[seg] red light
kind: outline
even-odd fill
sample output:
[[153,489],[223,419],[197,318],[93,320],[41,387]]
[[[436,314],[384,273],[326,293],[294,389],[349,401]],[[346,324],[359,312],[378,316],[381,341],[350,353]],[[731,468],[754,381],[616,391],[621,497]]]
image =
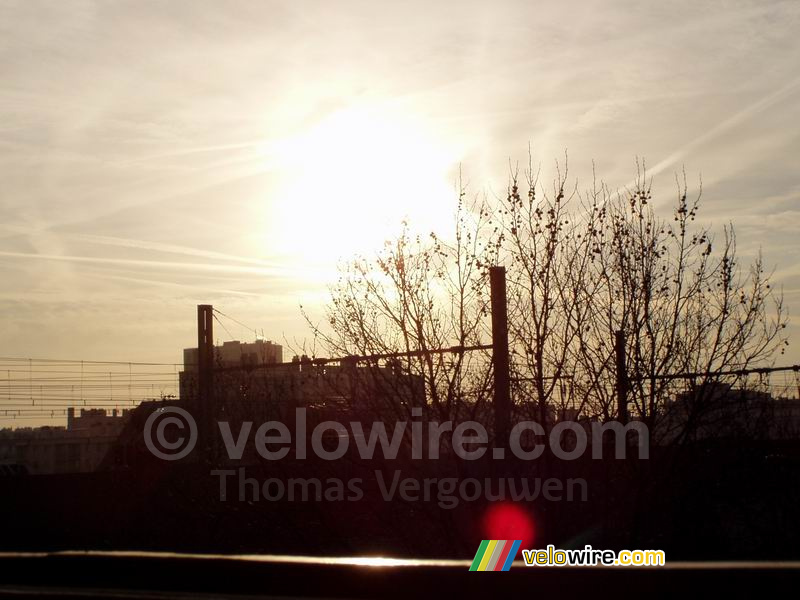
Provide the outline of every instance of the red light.
[[515,504],[505,502],[491,505],[485,513],[483,521],[483,538],[499,540],[522,540],[521,548],[530,548],[534,538],[534,525],[532,517],[524,510]]

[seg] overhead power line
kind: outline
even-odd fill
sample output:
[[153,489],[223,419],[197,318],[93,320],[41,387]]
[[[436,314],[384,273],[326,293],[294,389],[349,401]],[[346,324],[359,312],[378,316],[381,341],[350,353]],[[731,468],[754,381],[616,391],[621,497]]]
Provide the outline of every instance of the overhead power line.
[[[230,320],[243,328],[248,331],[252,331],[257,337],[257,328],[251,327],[236,319],[215,308],[214,307],[213,312]],[[218,323],[220,321],[217,319]]]
[[54,364],[75,365],[93,365],[97,364],[101,365],[142,366],[183,366],[182,363],[147,362],[125,361],[101,361],[74,359],[73,360],[61,359],[37,358],[0,357],[0,362],[13,362],[28,363],[29,361]]

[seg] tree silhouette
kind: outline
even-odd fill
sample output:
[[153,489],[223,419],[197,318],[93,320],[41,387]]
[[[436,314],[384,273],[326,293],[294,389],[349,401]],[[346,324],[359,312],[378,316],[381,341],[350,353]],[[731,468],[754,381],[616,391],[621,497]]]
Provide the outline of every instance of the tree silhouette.
[[[528,162],[522,191],[518,169],[512,170],[505,199],[467,201],[464,186],[460,187],[453,235],[413,236],[407,227],[374,258],[357,258],[342,266],[339,280],[331,286],[325,321],[319,325],[306,318],[321,346],[331,355],[367,355],[489,343],[487,267],[503,263],[507,268],[514,401],[518,415],[535,419],[546,428],[552,421],[579,415],[604,421],[616,419],[614,332],[625,332],[631,416],[657,429],[676,391],[667,375],[689,372],[706,374],[692,383],[697,393],[680,395],[691,400],[679,439],[685,439],[698,415],[720,400],[720,394],[708,393],[723,371],[768,365],[784,349],[787,318],[780,293],[774,292],[760,256],[745,270],[738,263],[733,225],[725,226],[719,236],[698,221],[701,190],[690,200],[685,176],[676,179],[677,195],[669,218],[660,217],[654,208],[652,182],[640,162],[633,186],[616,192],[594,178],[588,191],[569,184],[567,162],[556,163],[556,175],[547,186]],[[491,367],[487,352],[458,352],[402,358],[391,365],[423,379],[429,409],[438,419],[489,417],[484,408],[491,391]]]

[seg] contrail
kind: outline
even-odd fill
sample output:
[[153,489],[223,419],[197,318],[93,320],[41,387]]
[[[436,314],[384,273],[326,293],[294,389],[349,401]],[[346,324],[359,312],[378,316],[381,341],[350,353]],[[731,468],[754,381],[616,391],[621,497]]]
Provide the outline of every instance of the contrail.
[[227,254],[213,251],[209,251],[177,245],[125,238],[87,234],[64,234],[70,239],[96,244],[139,249],[166,253],[177,254],[248,264],[268,268],[278,268],[273,265],[258,259]]
[[108,264],[145,267],[152,268],[204,271],[216,271],[273,276],[280,275],[277,270],[251,266],[168,261],[152,261],[137,259],[129,259],[67,255],[42,254],[32,253],[0,251],[0,256],[15,258],[49,260],[68,262]]
[[262,139],[236,143],[214,145],[202,146],[169,152],[160,153],[116,162],[116,164],[122,166],[169,158],[175,158],[199,154],[244,149],[264,147],[266,141]]
[[[713,139],[756,114],[761,112],[787,95],[800,83],[799,77],[783,87],[747,107],[721,122],[702,135],[689,142],[652,167],[648,167],[648,174],[654,175],[664,170],[683,158],[687,155],[689,151]],[[629,187],[635,183],[631,182]]]
[[16,234],[29,235],[50,235],[64,239],[94,244],[145,250],[173,254],[177,254],[247,264],[267,268],[279,268],[277,266],[258,259],[199,249],[185,246],[110,236],[105,236],[89,234],[77,234],[54,231],[46,228],[41,229],[3,224],[1,227]]
[[0,257],[24,259],[34,259],[87,264],[100,264],[139,267],[161,270],[185,270],[212,273],[226,273],[263,276],[283,279],[298,278],[307,278],[311,281],[318,281],[321,277],[320,273],[327,274],[317,268],[305,265],[288,265],[284,267],[228,264],[193,262],[166,261],[71,255],[65,255],[29,252],[22,252],[0,251]]
[[131,277],[116,275],[105,275],[89,274],[90,277],[106,280],[110,279],[148,285],[155,285],[165,287],[174,287],[199,291],[208,292],[221,295],[231,295],[251,297],[260,297],[261,295],[256,293],[250,292],[227,289],[218,289],[195,285],[166,281],[142,278]]

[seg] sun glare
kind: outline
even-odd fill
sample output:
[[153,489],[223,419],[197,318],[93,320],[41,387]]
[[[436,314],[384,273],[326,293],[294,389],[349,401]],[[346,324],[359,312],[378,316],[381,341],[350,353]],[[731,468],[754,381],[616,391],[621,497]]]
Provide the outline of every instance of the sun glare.
[[270,244],[300,260],[314,263],[334,261],[361,252],[372,252],[397,232],[403,219],[407,219],[412,229],[426,233],[432,230],[440,231],[451,227],[456,199],[453,183],[453,169],[457,158],[426,128],[423,120],[409,115],[368,108],[351,108],[327,115],[307,130],[284,143],[280,150],[282,161],[286,167],[284,183],[272,203],[273,234]]

